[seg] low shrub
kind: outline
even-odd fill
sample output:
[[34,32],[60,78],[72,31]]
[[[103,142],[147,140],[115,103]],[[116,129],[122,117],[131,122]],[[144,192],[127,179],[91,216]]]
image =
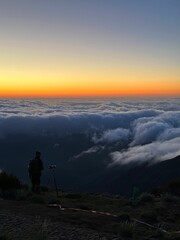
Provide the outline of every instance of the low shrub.
[[173,203],[171,202],[176,202],[180,201],[180,198],[179,197],[166,193],[168,194],[165,194],[162,198],[163,201],[166,202]]
[[32,237],[31,235],[31,240],[44,240],[48,239],[47,233],[45,232],[40,231],[38,232],[33,233]]
[[161,231],[160,230],[157,234],[158,239],[163,240],[180,240],[180,233],[176,232],[178,233],[172,233],[174,232],[170,233],[166,233]]
[[9,233],[6,231],[1,231],[0,234],[0,240],[10,240],[13,238],[11,238]]
[[161,196],[163,193],[163,189],[159,187],[155,187],[157,188],[153,188],[151,191],[151,194],[155,197],[161,197]]
[[45,201],[43,197],[41,196],[37,196],[35,195],[33,196],[29,199],[31,203],[40,204],[45,204]]
[[30,233],[30,239],[33,240],[45,240],[49,239],[48,236],[48,231],[49,223],[46,219],[40,224],[39,228],[40,229],[35,232],[34,231]]
[[8,190],[0,191],[0,197],[5,199],[12,200],[16,200],[20,201],[21,200],[25,200],[29,198],[32,194],[29,190],[21,189],[10,189]]
[[148,193],[142,193],[144,194],[140,195],[139,200],[141,202],[147,203],[148,202],[153,202],[154,200],[153,195]]
[[3,191],[5,191],[13,189],[20,189],[21,187],[21,183],[19,179],[15,176],[11,174],[9,174],[5,172],[1,172],[0,175],[0,189]]
[[16,189],[13,189],[9,190],[3,191],[3,198],[5,199],[12,200],[16,200]]
[[124,222],[130,221],[130,216],[127,214],[120,214],[122,215],[118,215],[117,220],[121,222],[123,222],[126,221]]
[[141,215],[141,218],[145,221],[152,223],[157,221],[157,213],[154,211],[145,211],[147,212],[143,212]]
[[60,199],[56,198],[52,198],[48,200],[48,204],[60,204],[61,203]]
[[78,193],[69,193],[65,194],[65,197],[71,199],[78,199],[82,198],[82,194]]
[[29,185],[25,183],[21,183],[21,188],[27,190],[29,190]]
[[180,179],[178,179],[171,181],[168,185],[168,192],[170,192],[172,194],[180,197]]
[[125,222],[121,222],[119,226],[119,230],[121,235],[124,237],[132,238],[135,233],[136,229],[136,225],[137,224],[133,223],[127,221]]
[[32,197],[32,192],[30,190],[26,189],[18,189],[20,190],[16,190],[16,200],[20,201],[23,200],[27,200],[31,195]]
[[0,235],[0,240],[10,240],[10,237],[8,235],[4,234],[2,235]]
[[41,186],[41,191],[44,192],[48,192],[49,190],[50,189],[46,186]]

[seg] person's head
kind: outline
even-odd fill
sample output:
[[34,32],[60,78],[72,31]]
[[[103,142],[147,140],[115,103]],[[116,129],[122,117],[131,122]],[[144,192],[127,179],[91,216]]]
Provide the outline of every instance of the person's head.
[[36,158],[40,158],[41,156],[41,152],[37,151],[36,152]]

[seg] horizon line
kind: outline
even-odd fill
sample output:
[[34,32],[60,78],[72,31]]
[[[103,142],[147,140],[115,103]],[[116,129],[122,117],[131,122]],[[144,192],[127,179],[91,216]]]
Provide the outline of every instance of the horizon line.
[[25,96],[10,96],[6,95],[8,96],[0,96],[0,99],[7,99],[5,98],[12,99],[46,99],[96,99],[119,98],[137,98],[141,99],[144,98],[148,98],[152,99],[155,98],[180,98],[180,95],[107,95],[101,96],[103,95],[91,96],[93,95],[87,96],[50,96],[46,95],[46,96],[39,95],[35,96],[23,95]]

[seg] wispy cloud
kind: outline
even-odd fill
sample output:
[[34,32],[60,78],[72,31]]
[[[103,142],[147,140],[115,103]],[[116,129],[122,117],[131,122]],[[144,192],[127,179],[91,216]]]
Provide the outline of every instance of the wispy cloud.
[[83,157],[84,155],[88,155],[94,153],[95,153],[104,149],[104,147],[102,146],[95,146],[93,147],[92,147],[84,151],[83,151],[79,154],[74,156],[71,160],[73,159],[77,159]]
[[112,158],[112,162],[110,165],[118,164],[123,165],[128,164],[132,162],[136,162],[139,163],[151,161],[151,163],[162,161],[173,158],[180,154],[180,147],[179,149],[180,143],[180,137],[177,138],[162,142],[155,142],[141,146],[130,147],[130,148],[125,151],[119,152],[117,151],[110,154]]
[[96,133],[92,138],[93,142],[98,143],[102,142],[106,143],[110,143],[120,141],[126,141],[128,140],[130,135],[130,130],[128,129],[119,128],[115,129],[108,129],[108,130],[103,132],[103,133],[99,138]]

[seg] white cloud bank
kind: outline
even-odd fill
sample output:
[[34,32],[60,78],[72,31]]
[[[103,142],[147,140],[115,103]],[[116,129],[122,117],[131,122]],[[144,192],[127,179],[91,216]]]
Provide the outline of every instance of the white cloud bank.
[[[113,144],[120,141],[126,141],[128,145],[127,151],[112,152],[110,155],[112,159],[112,164],[123,164],[138,161],[140,162],[153,160],[156,161],[163,161],[179,154],[180,145],[179,141],[180,135],[180,98],[175,99],[158,99],[150,100],[146,99],[138,100],[131,99],[99,100],[61,100],[4,100],[0,99],[0,139],[2,142],[4,138],[16,136],[19,134],[26,137],[35,136],[64,136],[73,133],[89,133],[94,136],[92,139],[95,144],[101,143],[105,143]],[[89,154],[98,151],[95,145],[92,149],[86,150],[80,155]]]
[[112,164],[127,164],[131,162],[140,162],[151,161],[155,162],[158,161],[162,161],[173,158],[180,154],[180,112],[179,111],[175,112],[164,112],[157,116],[140,118],[135,120],[132,125],[132,142],[129,143],[129,148],[125,151],[114,152],[110,153],[112,160]]
[[[111,129],[122,128],[128,129],[135,120],[144,117],[150,117],[159,115],[161,112],[154,110],[144,110],[138,111],[115,113],[103,113],[99,114],[85,113],[69,115],[61,114],[57,115],[53,115],[15,116],[0,116],[0,138],[5,137],[11,134],[39,135],[46,136],[54,134],[60,136],[72,133],[80,133],[100,131],[102,132]],[[126,129],[121,131],[127,131]],[[107,135],[107,133],[104,134]]]

